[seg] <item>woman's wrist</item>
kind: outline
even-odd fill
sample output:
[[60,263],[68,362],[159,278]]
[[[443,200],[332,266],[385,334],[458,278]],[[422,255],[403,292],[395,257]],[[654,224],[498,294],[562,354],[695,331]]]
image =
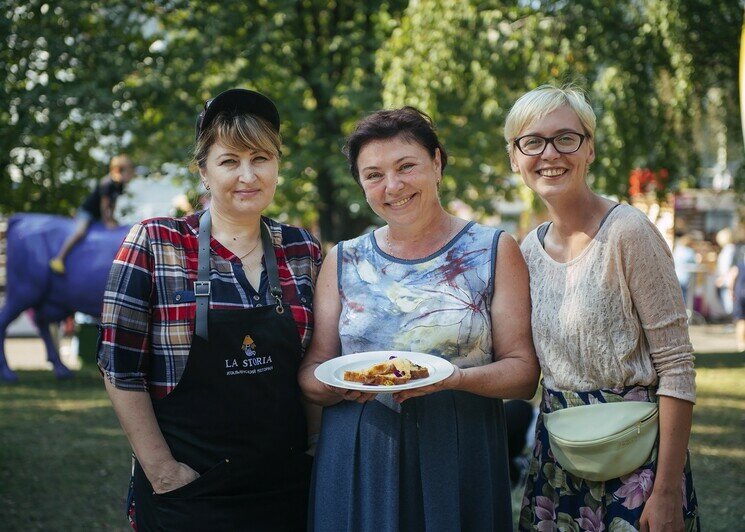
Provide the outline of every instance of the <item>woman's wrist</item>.
[[467,391],[463,388],[467,385],[467,369],[462,369],[454,365],[453,374],[449,378],[447,383],[447,387],[452,390]]
[[305,398],[311,403],[323,407],[331,406],[340,402],[345,399],[341,394],[342,390],[334,388],[323,383],[318,382],[316,388],[307,390],[304,394]]
[[171,453],[169,448],[166,447],[165,449],[153,450],[147,453],[136,454],[138,461],[146,476],[153,484],[160,479],[167,476],[178,463]]
[[652,492],[658,496],[663,497],[680,497],[683,489],[683,477],[681,473],[680,478],[674,479],[656,476],[654,482]]
[[141,460],[138,456],[138,460],[143,470],[148,478],[157,478],[163,475],[165,471],[172,469],[175,464],[177,464],[175,459],[169,452],[169,456],[159,459]]

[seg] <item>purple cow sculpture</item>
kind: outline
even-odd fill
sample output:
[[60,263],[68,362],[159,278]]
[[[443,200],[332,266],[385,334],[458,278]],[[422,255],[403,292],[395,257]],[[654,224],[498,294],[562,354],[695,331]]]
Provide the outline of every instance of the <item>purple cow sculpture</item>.
[[49,261],[61,247],[64,240],[74,230],[75,222],[72,218],[43,214],[15,214],[9,219],[7,231],[7,252],[6,301],[0,312],[0,381],[15,382],[18,376],[8,367],[4,347],[7,326],[26,309],[33,309],[35,323],[46,348],[48,361],[52,363],[55,375],[59,378],[69,378],[73,373],[61,362],[58,351],[49,329],[50,324],[64,319],[78,311],[95,316],[100,316],[107,277],[116,253],[129,229],[123,226],[108,230],[102,223],[92,223],[86,236],[74,246],[66,260],[66,273],[62,275],[53,274],[48,265]]

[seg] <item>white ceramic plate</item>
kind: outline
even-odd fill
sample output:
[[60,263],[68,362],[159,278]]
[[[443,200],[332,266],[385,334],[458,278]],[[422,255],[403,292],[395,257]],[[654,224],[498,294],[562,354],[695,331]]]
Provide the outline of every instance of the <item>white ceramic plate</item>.
[[[370,351],[340,356],[325,362],[316,368],[314,375],[320,381],[331,386],[347,389],[376,393],[392,393],[427,386],[443,380],[452,374],[454,367],[449,361],[439,357],[423,353],[404,351]],[[381,385],[370,385],[342,380],[344,372],[352,370],[358,371],[377,363],[387,361],[392,356],[406,358],[415,363],[428,369],[430,375],[426,378],[413,380],[405,384],[387,386]]]

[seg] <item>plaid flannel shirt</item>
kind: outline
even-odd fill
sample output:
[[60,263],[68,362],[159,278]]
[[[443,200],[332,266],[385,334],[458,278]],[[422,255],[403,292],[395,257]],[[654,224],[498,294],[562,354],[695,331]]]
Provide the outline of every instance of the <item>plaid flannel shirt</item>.
[[[98,365],[112,384],[121,389],[148,391],[154,399],[164,397],[176,387],[185,369],[193,333],[196,304],[192,287],[197,275],[198,253],[198,213],[184,218],[155,218],[141,222],[133,227],[118,252],[111,269],[104,297],[98,353]],[[275,249],[284,304],[289,307],[295,320],[304,352],[309,343],[312,330],[312,304],[314,285],[322,258],[319,244],[306,230],[282,224],[262,216],[270,229]],[[245,277],[240,260],[212,237],[211,241],[210,270],[211,289],[210,309],[241,309],[272,304],[265,270],[262,274],[260,288],[255,292]]]

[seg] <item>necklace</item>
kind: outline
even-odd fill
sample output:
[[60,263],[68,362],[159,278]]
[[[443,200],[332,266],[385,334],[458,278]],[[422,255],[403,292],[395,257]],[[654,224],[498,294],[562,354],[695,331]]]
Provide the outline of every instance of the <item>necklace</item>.
[[261,239],[258,239],[256,243],[254,245],[248,252],[241,256],[238,256],[239,260],[241,260],[241,261],[253,252],[258,246],[261,241]]
[[[449,222],[445,240],[444,239],[443,245],[449,241],[451,237],[454,222],[453,221],[453,217],[449,215]],[[393,250],[390,238],[390,225],[386,232],[385,237],[387,246],[389,250],[390,254],[395,256],[397,256],[393,254]],[[431,251],[433,252],[443,246],[441,245],[436,249]]]

